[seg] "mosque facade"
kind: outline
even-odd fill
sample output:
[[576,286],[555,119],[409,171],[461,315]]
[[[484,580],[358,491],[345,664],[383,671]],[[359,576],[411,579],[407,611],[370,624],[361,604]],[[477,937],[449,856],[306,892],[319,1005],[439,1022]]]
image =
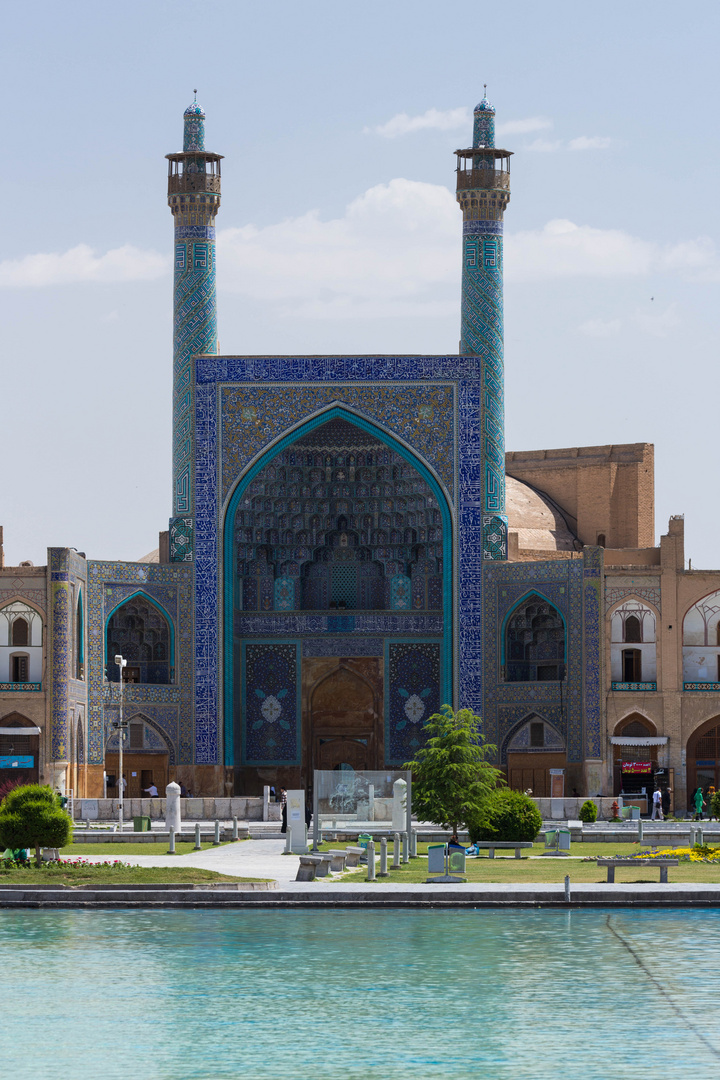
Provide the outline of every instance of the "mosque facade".
[[91,798],[117,795],[118,653],[127,660],[123,688],[127,796],[175,778],[196,795],[258,794],[263,784],[310,787],[313,769],[397,767],[421,746],[423,722],[445,702],[477,711],[512,785],[544,794],[604,793],[663,778],[682,801],[686,785],[716,768],[707,739],[720,739],[720,574],[685,570],[680,518],[655,548],[652,449],[646,445],[505,453],[503,381],[503,220],[510,196],[510,151],[495,147],[495,112],[485,96],[475,110],[472,146],[457,151],[456,183],[462,226],[461,338],[459,355],[242,356],[218,354],[215,231],[221,196],[221,155],[205,150],[205,113],[195,101],[184,114],[183,151],[168,155],[168,200],[174,231],[173,448],[172,516],[155,554],[135,563],[88,560],[76,549],[49,548],[47,565],[0,568],[0,691],[0,783],[23,774]]

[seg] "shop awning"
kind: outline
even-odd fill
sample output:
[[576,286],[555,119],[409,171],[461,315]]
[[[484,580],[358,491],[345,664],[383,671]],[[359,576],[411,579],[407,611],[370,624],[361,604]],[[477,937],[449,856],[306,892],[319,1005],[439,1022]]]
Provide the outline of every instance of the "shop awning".
[[27,726],[25,727],[0,727],[0,735],[9,735],[18,736],[37,735],[41,735],[41,728],[34,726]]
[[652,737],[649,736],[645,737],[611,737],[610,741],[612,745],[632,747],[642,747],[666,745],[668,742],[668,736]]

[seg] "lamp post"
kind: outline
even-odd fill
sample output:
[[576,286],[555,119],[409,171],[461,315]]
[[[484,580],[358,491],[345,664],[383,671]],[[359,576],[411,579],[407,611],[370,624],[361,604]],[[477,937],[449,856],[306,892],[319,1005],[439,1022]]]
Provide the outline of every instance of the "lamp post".
[[123,710],[123,670],[127,664],[127,660],[119,654],[115,654],[114,663],[119,667],[120,696],[119,703],[118,741],[119,753],[119,761],[118,765],[119,773],[118,781],[119,793],[119,831],[122,832],[123,828],[124,795],[123,770],[123,749],[124,733]]

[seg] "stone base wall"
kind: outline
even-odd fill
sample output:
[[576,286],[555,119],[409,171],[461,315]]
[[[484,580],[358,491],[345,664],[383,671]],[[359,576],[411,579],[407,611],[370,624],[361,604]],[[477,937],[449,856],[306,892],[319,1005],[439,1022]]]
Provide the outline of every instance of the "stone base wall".
[[[228,819],[235,817],[244,821],[263,821],[263,799],[255,797],[233,797],[229,798],[200,798],[180,799],[182,821]],[[118,801],[114,799],[77,799],[75,803],[75,819],[92,822],[116,821],[118,816]],[[124,820],[128,823],[134,816],[146,816],[154,820],[165,820],[166,800],[162,798],[144,798],[140,799],[125,799],[124,804]],[[281,821],[281,803],[270,802],[269,807],[269,821]]]

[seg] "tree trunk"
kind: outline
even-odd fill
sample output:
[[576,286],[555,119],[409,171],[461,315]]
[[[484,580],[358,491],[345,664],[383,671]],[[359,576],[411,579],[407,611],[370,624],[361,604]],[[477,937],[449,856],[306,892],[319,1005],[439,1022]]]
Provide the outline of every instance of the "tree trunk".
[[35,845],[36,865],[37,867],[41,867],[42,863],[41,852],[40,846],[37,842]]

